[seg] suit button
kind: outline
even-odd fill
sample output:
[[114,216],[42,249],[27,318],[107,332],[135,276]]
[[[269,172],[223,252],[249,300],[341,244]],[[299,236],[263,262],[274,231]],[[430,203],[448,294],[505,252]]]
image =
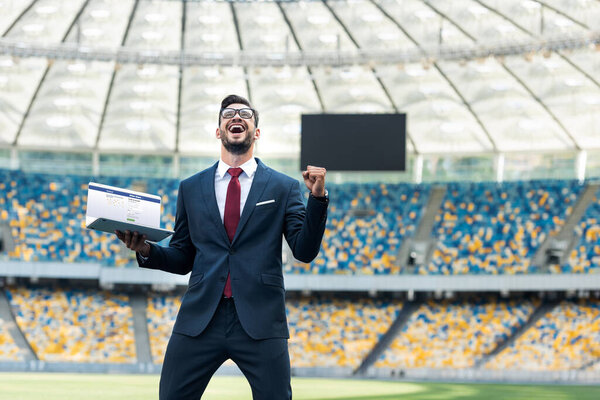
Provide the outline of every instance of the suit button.
[[230,248],[229,253],[230,255],[234,255],[235,254],[235,250],[231,249]]

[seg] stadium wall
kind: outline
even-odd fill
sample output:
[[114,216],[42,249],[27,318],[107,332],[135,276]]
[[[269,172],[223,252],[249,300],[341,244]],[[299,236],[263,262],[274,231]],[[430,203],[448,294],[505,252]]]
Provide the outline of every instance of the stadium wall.
[[376,379],[399,379],[411,381],[462,382],[513,383],[525,383],[530,384],[534,383],[587,384],[600,384],[600,377],[597,372],[591,371],[568,370],[562,371],[532,371],[510,370],[462,369],[454,369],[450,368],[442,369],[431,369],[427,368],[411,369],[402,369],[370,368],[365,375],[365,377]]
[[[431,369],[427,368],[409,369],[369,368],[364,375],[354,375],[352,368],[334,367],[308,367],[306,368],[292,368],[291,372],[294,377],[355,378],[411,381],[460,382],[502,383],[579,384],[600,384],[600,376],[597,372],[572,370],[564,371],[529,371],[507,370],[463,369]],[[26,362],[0,362],[0,372],[30,372],[87,373],[134,374],[159,374],[162,366],[157,364],[145,363],[126,364],[106,363],[69,363],[47,362],[37,360]],[[222,365],[215,375],[241,376],[242,372],[234,365]]]
[[[292,291],[392,292],[424,292],[441,290],[463,292],[518,291],[592,290],[597,290],[600,286],[600,274],[572,274],[468,275],[369,275],[285,274],[286,289]],[[105,267],[98,264],[76,263],[35,263],[15,261],[1,261],[0,266],[0,277],[19,278],[28,278],[35,282],[38,279],[78,279],[99,281],[99,286],[109,288],[115,285],[152,285],[169,289],[179,286],[188,286],[189,275],[176,275],[157,270],[134,268],[123,268]]]

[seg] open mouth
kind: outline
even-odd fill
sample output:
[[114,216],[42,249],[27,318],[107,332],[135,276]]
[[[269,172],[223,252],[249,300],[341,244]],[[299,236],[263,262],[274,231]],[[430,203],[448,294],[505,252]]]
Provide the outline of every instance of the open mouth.
[[246,128],[243,124],[239,123],[233,123],[228,126],[228,129],[231,133],[236,134],[243,133],[246,129]]

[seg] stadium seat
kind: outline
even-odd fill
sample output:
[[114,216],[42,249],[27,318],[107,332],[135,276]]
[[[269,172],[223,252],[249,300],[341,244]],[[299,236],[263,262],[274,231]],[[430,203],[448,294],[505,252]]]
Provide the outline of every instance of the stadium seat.
[[0,318],[0,361],[24,361],[24,356],[22,351],[16,344],[12,336],[8,330],[7,324],[4,320]]
[[389,329],[403,305],[399,302],[391,302],[376,300],[362,300],[338,299],[326,296],[313,295],[310,299],[296,299],[286,302],[290,333],[289,349],[292,367],[358,367],[362,361],[382,336]]
[[57,288],[34,288],[16,287],[5,290],[16,318],[17,323],[39,360],[47,361],[132,363],[136,362],[136,352],[134,340],[132,311],[127,296],[91,290],[64,290]]
[[559,231],[572,209],[583,186],[575,181],[545,180],[541,181],[492,183],[452,183],[447,185],[447,193],[440,210],[432,233],[437,242],[431,262],[418,270],[419,274],[520,274],[538,272],[531,265],[531,259],[538,248],[548,235],[554,235]]
[[593,368],[600,356],[600,300],[581,300],[575,301],[563,301],[550,312],[543,316],[534,326],[529,329],[510,346],[486,363],[485,367],[491,369],[533,370],[538,371],[573,370],[585,368]]
[[561,266],[554,265],[555,272],[574,273],[596,273],[600,272],[600,189],[595,195],[593,202],[586,210],[575,230],[579,238],[578,242],[572,250],[566,263]]
[[376,367],[395,368],[464,368],[473,367],[476,361],[494,349],[497,343],[504,341],[521,326],[525,323],[537,305],[531,301],[503,300],[494,297],[474,296],[466,300],[448,300],[438,301],[430,300],[425,303],[413,314],[391,345],[380,357],[375,364]]
[[399,274],[401,267],[397,255],[403,240],[413,235],[428,199],[429,189],[428,185],[396,184],[350,184],[328,185],[331,204],[321,252],[311,264],[295,262],[285,266],[285,271],[291,273],[328,274]]

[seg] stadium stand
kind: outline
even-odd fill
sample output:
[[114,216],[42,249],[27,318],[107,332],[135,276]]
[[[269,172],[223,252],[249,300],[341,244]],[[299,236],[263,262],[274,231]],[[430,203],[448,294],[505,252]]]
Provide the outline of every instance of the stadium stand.
[[6,327],[6,322],[0,318],[0,361],[23,361],[24,359],[22,353],[16,344],[10,333]]
[[[310,298],[291,299],[286,302],[290,333],[290,356],[293,367],[311,367],[334,366],[356,368],[382,335],[387,331],[402,306],[401,302],[395,302],[379,300],[354,300],[316,294]],[[153,361],[158,364],[162,363],[167,345],[181,301],[179,296],[155,294],[148,297],[147,318]]]
[[[596,193],[594,201],[587,209],[579,224],[575,229],[576,233],[580,239],[572,251],[568,260],[560,270],[566,273],[594,273],[599,271],[600,265],[600,190]],[[558,267],[555,272],[559,272]]]
[[181,298],[178,296],[153,295],[148,297],[147,303],[148,305],[146,311],[147,315],[148,331],[153,362],[159,364],[163,362],[168,341],[170,337],[177,313],[181,304]]
[[517,274],[536,272],[530,265],[531,258],[546,236],[556,234],[569,214],[583,186],[575,181],[541,180],[541,181],[494,183],[449,183],[445,199],[437,217],[433,233],[438,242],[431,261],[428,265],[419,268],[419,274]]
[[[128,252],[123,253],[120,243],[116,237],[91,230],[85,229],[85,208],[87,200],[87,184],[92,179],[74,175],[55,175],[24,173],[20,171],[0,170],[0,221],[8,221],[15,241],[15,249],[9,253],[9,258],[27,261],[98,262],[106,265],[121,266],[131,264],[133,255]],[[162,199],[162,226],[170,229],[174,226],[175,203],[177,192],[177,181],[164,179],[150,179],[143,181],[143,190],[160,195]],[[103,183],[114,186],[134,188],[140,183],[132,178],[106,177],[100,179]]]
[[383,334],[387,331],[402,307],[402,303],[398,301],[391,301],[367,299],[353,300],[326,296],[312,295],[310,299],[306,298],[294,299],[286,301],[290,333],[289,349],[292,367],[357,367]]
[[381,274],[396,274],[401,272],[397,255],[403,240],[413,235],[428,199],[429,187],[425,185],[397,184],[382,184],[345,184],[329,186],[330,198],[335,199],[330,208],[322,249],[317,258],[310,264],[296,262],[286,266],[286,272],[296,273]]
[[5,290],[19,327],[39,359],[45,361],[116,363],[131,363],[136,361],[131,309],[127,296],[91,290],[16,287]]
[[[600,299],[564,300],[536,322],[527,323],[543,302],[536,296],[514,296],[506,300],[498,295],[482,295],[468,294],[455,299],[426,300],[410,315],[396,336],[372,366],[377,370],[403,370],[416,368],[449,369],[482,368],[488,371],[509,370],[554,371],[581,370],[598,371],[600,355]],[[18,326],[41,362],[102,363],[132,364],[137,362],[131,310],[128,295],[116,295],[94,289],[69,289],[17,286],[5,290]],[[292,368],[340,368],[356,370],[386,334],[402,310],[403,301],[353,295],[313,293],[309,296],[291,294],[286,302],[290,333],[289,349]],[[153,364],[161,365],[181,299],[180,295],[149,292],[146,313]],[[5,328],[5,322],[0,321],[0,362],[23,361],[23,356]],[[492,351],[502,344],[508,344],[503,350],[497,353]]]
[[[450,183],[434,226],[432,237],[437,243],[430,262],[417,268],[418,274],[520,274],[538,271],[530,265],[533,255],[545,238],[558,232],[571,211],[583,186],[576,181],[554,180],[495,183]],[[402,260],[397,260],[402,241],[413,236],[425,209],[430,191],[430,185],[364,183],[329,184],[330,197],[336,199],[330,208],[322,251],[312,263],[288,262],[284,267],[285,272],[301,274],[397,274],[403,271]],[[84,228],[87,183],[91,179],[73,175],[59,176],[0,169],[0,206],[0,220],[9,223],[16,246],[9,254],[10,259],[26,261],[94,262],[110,266],[130,266],[136,264],[132,254],[124,250],[116,237]],[[560,268],[553,268],[552,272],[588,272],[600,266],[597,225],[600,203],[596,198],[595,205],[591,206],[577,229],[582,241],[573,251],[567,264]],[[131,178],[104,177],[98,179],[109,185],[132,188],[161,195],[163,207],[161,225],[169,229],[173,228],[178,184],[177,179],[153,179],[135,180]]]
[[528,330],[511,345],[491,360],[486,363],[485,367],[491,369],[537,370],[542,371],[582,369],[589,366],[600,358],[600,303],[597,299],[587,300],[581,299],[577,301],[571,300],[563,301]]
[[420,368],[424,367],[435,368],[463,368],[472,367],[479,358],[492,351],[497,344],[505,340],[519,327],[525,323],[537,305],[536,301],[521,301],[517,299],[505,300],[492,296],[474,296],[468,299],[458,300],[427,301],[412,315],[391,345],[375,363],[375,367],[392,368]]

